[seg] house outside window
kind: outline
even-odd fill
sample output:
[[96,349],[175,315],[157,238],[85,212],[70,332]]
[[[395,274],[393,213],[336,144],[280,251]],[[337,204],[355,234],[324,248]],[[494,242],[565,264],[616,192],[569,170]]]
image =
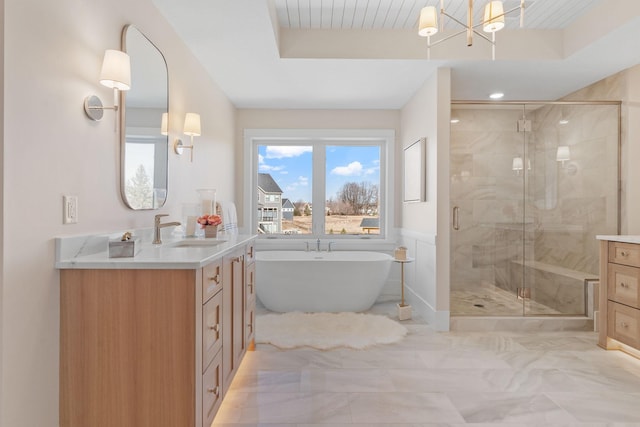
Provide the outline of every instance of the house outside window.
[[280,212],[282,208],[280,197],[282,190],[269,173],[258,173],[258,185],[257,189],[258,195],[258,209],[257,228],[259,233],[277,234],[282,232],[282,224]]

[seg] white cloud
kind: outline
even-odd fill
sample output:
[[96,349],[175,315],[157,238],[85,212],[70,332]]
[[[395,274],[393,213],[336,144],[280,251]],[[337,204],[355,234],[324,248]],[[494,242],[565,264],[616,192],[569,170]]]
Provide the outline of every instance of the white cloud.
[[308,152],[312,152],[312,146],[266,146],[266,158],[273,159],[288,158],[297,157],[303,154]]
[[284,166],[272,166],[265,163],[263,163],[259,165],[259,171],[262,172],[276,172],[284,170]]
[[299,176],[297,181],[291,183],[286,186],[285,191],[292,191],[297,189],[300,187],[307,187],[309,184],[309,177]]
[[361,162],[355,161],[346,166],[339,166],[333,169],[330,174],[333,174],[343,176],[358,176],[362,174],[363,168]]
[[258,160],[259,172],[276,172],[280,171],[282,173],[286,173],[288,172],[284,171],[285,167],[283,166],[274,166],[270,165],[265,162],[265,158],[262,154],[258,154]]
[[364,175],[372,175],[378,172],[379,168],[375,168],[369,168],[364,171]]

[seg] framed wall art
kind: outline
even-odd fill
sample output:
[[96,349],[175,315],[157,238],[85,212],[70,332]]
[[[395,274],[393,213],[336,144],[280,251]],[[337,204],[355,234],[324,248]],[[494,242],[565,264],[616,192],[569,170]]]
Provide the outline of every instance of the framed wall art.
[[404,148],[403,170],[404,168],[403,183],[403,192],[404,202],[422,202],[426,201],[426,138],[421,138]]

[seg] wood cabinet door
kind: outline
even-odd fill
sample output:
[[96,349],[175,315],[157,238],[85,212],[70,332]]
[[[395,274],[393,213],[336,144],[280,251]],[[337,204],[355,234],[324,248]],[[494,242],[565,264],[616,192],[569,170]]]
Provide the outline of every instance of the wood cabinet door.
[[243,353],[244,343],[244,326],[243,301],[244,257],[245,253],[243,247],[223,257],[223,374],[223,387],[225,394],[229,386],[237,368]]

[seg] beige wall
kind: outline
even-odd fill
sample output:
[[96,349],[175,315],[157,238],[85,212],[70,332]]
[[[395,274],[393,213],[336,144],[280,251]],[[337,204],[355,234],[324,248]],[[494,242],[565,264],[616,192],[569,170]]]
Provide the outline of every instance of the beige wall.
[[423,137],[427,139],[426,162],[426,201],[419,203],[400,203],[398,207],[401,211],[401,225],[403,240],[416,260],[411,267],[408,284],[412,296],[409,301],[439,330],[448,329],[449,291],[449,156],[451,85],[450,68],[440,68],[434,75],[430,76],[401,111],[401,127],[402,131],[397,156],[400,162],[397,192],[402,201],[401,181],[403,148]]
[[[396,110],[294,110],[240,109],[237,114],[236,127],[236,142],[238,149],[236,153],[236,181],[242,183],[246,179],[243,175],[244,149],[244,141],[243,134],[245,129],[384,129],[391,129],[395,131],[396,139],[400,133],[400,112]],[[243,222],[243,198],[240,194],[242,189],[238,187],[238,220]],[[395,196],[398,201],[400,196]]]
[[[54,426],[58,424],[59,282],[54,265],[54,237],[150,227],[155,213],[167,213],[180,220],[181,202],[197,200],[196,188],[216,187],[220,198],[234,198],[234,131],[235,109],[197,62],[149,0],[56,0],[6,0],[4,4],[4,96],[3,223],[2,320],[0,425],[9,427]],[[118,184],[119,151],[113,127],[113,112],[107,111],[102,122],[92,122],[85,117],[82,107],[84,97],[96,92],[107,105],[113,100],[110,90],[99,85],[98,76],[104,49],[120,47],[121,30],[125,24],[134,24],[153,41],[165,55],[169,67],[171,130],[170,141],[179,135],[186,111],[199,112],[202,116],[203,137],[196,137],[195,163],[189,163],[188,156],[169,155],[169,196],[166,206],[159,211],[134,212],[126,208],[120,199]],[[77,194],[79,202],[79,224],[62,226],[62,194]]]

